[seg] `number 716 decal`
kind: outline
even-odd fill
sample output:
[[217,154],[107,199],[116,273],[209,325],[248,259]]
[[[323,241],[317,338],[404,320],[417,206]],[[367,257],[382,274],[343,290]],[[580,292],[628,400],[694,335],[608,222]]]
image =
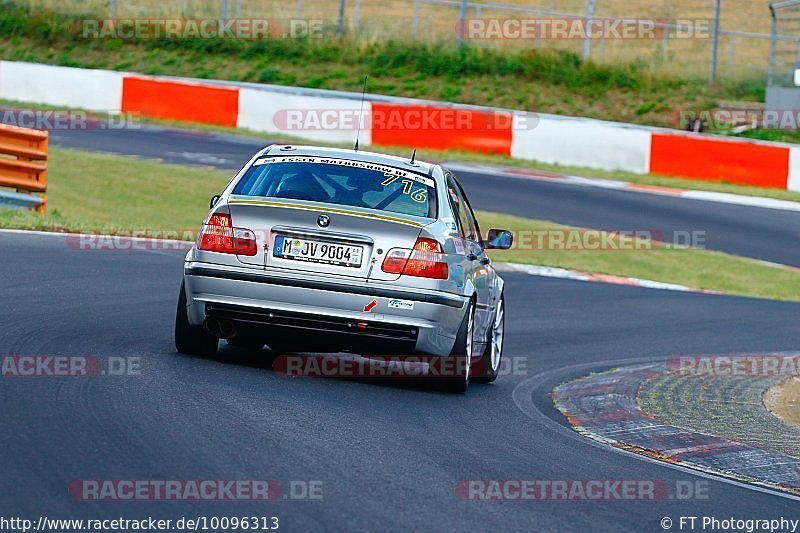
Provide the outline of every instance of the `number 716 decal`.
[[[407,179],[402,179],[401,183],[403,186],[403,194],[409,195],[414,202],[421,203],[425,203],[427,200],[427,190],[423,188],[413,190],[414,181],[406,178]],[[381,185],[385,187],[395,182],[400,177],[396,175],[388,175],[385,180],[381,182]]]

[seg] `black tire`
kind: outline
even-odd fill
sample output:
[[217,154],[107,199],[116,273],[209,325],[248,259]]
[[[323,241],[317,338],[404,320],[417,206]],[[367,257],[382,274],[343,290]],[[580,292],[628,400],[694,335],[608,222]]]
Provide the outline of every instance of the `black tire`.
[[[504,296],[502,293],[487,337],[487,344],[483,354],[473,365],[472,370],[472,380],[478,383],[489,383],[493,382],[497,379],[502,359],[502,354],[504,341],[505,307]],[[494,339],[496,327],[498,324],[497,317],[497,312],[501,313],[499,322],[500,328],[500,351],[495,363],[492,359],[492,351],[494,348]]]
[[464,394],[467,390],[469,385],[471,370],[468,360],[468,353],[471,353],[471,348],[468,351],[467,344],[469,342],[471,346],[472,341],[469,337],[471,332],[470,324],[474,327],[475,303],[470,301],[466,312],[459,329],[450,357],[454,359],[453,363],[448,368],[457,372],[457,375],[439,378],[438,383],[438,387],[442,390],[447,392]]
[[175,325],[175,345],[178,352],[183,354],[207,357],[214,357],[218,349],[219,339],[209,334],[200,327],[194,327],[189,324],[187,312],[185,286],[183,282],[181,285],[176,314]]

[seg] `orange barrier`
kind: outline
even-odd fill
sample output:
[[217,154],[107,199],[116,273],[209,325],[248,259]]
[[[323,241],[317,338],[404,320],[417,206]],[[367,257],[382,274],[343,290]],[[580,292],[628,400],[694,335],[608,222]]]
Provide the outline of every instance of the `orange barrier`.
[[711,181],[720,181],[753,186],[786,189],[789,169],[789,148],[748,142],[739,140],[726,140],[678,134],[663,134],[653,132],[651,142],[650,173]]
[[155,118],[168,119],[233,127],[237,125],[238,113],[239,89],[205,85],[191,83],[167,81],[141,77],[126,76],[123,81],[122,100],[122,112],[136,113]]
[[[16,188],[17,192],[40,193],[45,193],[47,189],[46,179],[48,132],[39,130],[22,128],[0,124],[0,186]],[[45,212],[45,197],[41,197],[41,202],[35,209],[39,212]]]
[[453,148],[470,151],[511,155],[512,133],[512,115],[508,113],[500,113],[451,107],[445,107],[393,104],[373,102],[371,114],[372,143],[378,145],[436,149],[440,150]]

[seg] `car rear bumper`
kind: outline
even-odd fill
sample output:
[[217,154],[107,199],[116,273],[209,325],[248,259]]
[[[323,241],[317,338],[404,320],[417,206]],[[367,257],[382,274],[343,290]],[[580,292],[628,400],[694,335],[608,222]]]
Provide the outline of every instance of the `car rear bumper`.
[[376,355],[401,351],[446,355],[451,351],[466,308],[466,298],[450,293],[393,287],[385,283],[353,282],[308,276],[277,275],[246,268],[222,267],[204,263],[187,262],[184,269],[189,322],[199,327],[209,318],[231,322],[237,330],[251,334],[278,335],[284,339],[296,339],[296,347],[316,343],[330,346],[331,350],[350,349],[369,352]]

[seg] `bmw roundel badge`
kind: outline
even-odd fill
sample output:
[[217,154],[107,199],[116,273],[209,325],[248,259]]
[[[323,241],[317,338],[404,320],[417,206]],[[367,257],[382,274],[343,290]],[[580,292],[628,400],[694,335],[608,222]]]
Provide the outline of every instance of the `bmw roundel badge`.
[[329,226],[330,224],[330,220],[329,216],[322,214],[324,215],[319,215],[317,219],[317,223],[320,227],[325,228]]

